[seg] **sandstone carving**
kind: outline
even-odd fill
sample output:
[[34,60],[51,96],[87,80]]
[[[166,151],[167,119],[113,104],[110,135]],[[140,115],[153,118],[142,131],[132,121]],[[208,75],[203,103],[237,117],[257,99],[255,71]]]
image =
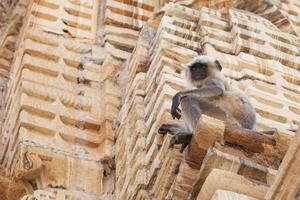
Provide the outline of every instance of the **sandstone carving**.
[[[0,6],[0,199],[7,200],[111,200],[172,200],[193,199],[210,200],[299,199],[300,176],[299,171],[299,135],[300,119],[300,3],[296,0],[209,0],[60,0],[1,0]],[[223,67],[223,73],[234,82],[249,96],[256,110],[257,122],[255,131],[232,127],[222,121],[203,115],[199,121],[190,144],[181,154],[179,145],[169,149],[170,135],[157,135],[158,128],[165,123],[175,123],[170,114],[173,95],[187,87],[184,77],[184,65],[199,54],[206,54],[219,60]]]

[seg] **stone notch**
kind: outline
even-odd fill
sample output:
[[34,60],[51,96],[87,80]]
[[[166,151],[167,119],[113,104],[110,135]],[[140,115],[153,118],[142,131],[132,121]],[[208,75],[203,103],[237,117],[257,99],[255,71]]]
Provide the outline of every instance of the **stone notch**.
[[299,157],[300,147],[300,129],[299,129],[284,158],[282,162],[283,163],[280,167],[278,173],[274,182],[266,195],[265,199],[272,200],[286,199],[289,200],[295,199],[299,199],[300,193],[300,176],[299,167],[300,161]]
[[276,142],[276,134],[272,136],[263,134],[258,132],[236,127],[231,126],[219,120],[203,115],[199,121],[186,154],[186,158],[189,163],[190,161],[192,166],[196,163],[195,167],[198,168],[201,166],[202,160],[201,158],[204,158],[209,147],[213,146],[217,142],[234,146],[243,150],[250,153],[256,153],[267,157],[270,159],[271,157],[279,160],[283,159],[284,154],[278,157],[279,153],[277,143],[281,143],[277,138]]

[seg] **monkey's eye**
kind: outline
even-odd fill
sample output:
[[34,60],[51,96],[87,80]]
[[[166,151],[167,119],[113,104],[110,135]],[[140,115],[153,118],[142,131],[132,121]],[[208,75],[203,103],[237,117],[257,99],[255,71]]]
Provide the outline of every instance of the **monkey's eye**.
[[191,67],[191,71],[196,71],[198,67],[194,65],[194,66]]
[[207,67],[207,65],[201,65],[202,70],[203,69],[206,69]]
[[196,72],[194,73],[199,72],[200,72],[207,69],[207,65],[205,64],[200,63],[196,63],[190,67],[190,71],[192,72]]

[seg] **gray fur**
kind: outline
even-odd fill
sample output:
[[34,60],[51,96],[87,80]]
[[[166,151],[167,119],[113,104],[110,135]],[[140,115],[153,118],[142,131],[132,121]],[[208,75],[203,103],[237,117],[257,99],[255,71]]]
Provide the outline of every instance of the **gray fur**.
[[[222,67],[219,62],[215,59],[205,55],[195,57],[191,62],[186,65],[186,77],[195,89],[179,92],[174,96],[171,111],[172,116],[179,119],[181,110],[177,108],[180,104],[185,117],[185,125],[183,126],[175,124],[163,124],[159,130],[159,133],[165,134],[167,131],[174,135],[171,141],[172,145],[177,144],[183,144],[182,148],[185,148],[188,144],[194,131],[200,117],[203,114],[222,120],[235,126],[239,126],[248,129],[255,130],[256,116],[255,110],[247,96],[237,87],[221,73]],[[191,79],[191,66],[196,63],[207,64],[207,72],[199,71],[197,73],[207,73],[207,77],[196,81]]]

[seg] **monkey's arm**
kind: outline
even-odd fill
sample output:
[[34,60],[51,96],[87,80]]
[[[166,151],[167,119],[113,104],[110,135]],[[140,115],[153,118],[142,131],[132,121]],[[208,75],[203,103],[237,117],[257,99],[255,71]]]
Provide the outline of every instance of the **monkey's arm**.
[[180,117],[180,110],[178,107],[182,99],[188,96],[195,96],[201,98],[207,98],[219,96],[223,94],[225,90],[224,84],[217,80],[208,80],[203,87],[191,90],[178,92],[178,93],[174,95],[172,103],[171,112],[173,119],[177,118],[178,120]]

